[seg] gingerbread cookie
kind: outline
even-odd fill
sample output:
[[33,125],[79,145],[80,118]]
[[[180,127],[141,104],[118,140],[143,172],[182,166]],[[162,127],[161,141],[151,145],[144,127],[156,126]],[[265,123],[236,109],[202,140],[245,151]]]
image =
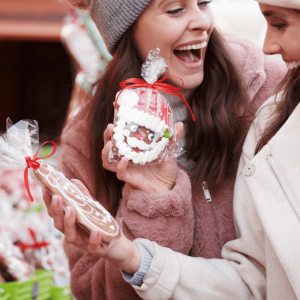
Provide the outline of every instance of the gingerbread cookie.
[[172,136],[172,117],[171,110],[165,98],[157,90],[143,89],[126,90],[121,93],[117,100],[115,119],[115,126],[112,141],[114,145],[113,154],[121,158],[124,156],[135,164],[146,164],[151,163],[163,157],[166,148]]
[[56,170],[50,165],[46,163],[40,163],[40,167],[36,170],[34,170],[35,175],[39,181],[41,181],[49,191],[53,194],[61,196],[64,206],[72,206],[75,210],[76,219],[79,225],[89,233],[92,229],[100,230],[102,239],[105,242],[110,242],[114,239],[121,237],[121,231],[117,223],[105,208],[98,202],[85,195],[70,181],[60,172]]

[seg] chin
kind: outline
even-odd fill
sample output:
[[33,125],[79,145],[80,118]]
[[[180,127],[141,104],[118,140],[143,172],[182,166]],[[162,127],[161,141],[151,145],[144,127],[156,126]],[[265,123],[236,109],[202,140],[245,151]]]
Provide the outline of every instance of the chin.
[[[189,90],[194,89],[201,85],[203,81],[204,77],[204,73],[202,71],[201,73],[190,75],[192,76],[181,76],[178,74],[172,76],[176,76],[180,78],[184,81],[184,90]],[[182,85],[181,81],[179,79],[175,78],[170,78],[169,83],[177,87],[181,87]]]
[[187,90],[195,89],[201,85],[203,81],[204,77],[202,73],[201,75],[198,75],[197,78],[189,78],[185,80],[183,78],[184,82],[184,89]]

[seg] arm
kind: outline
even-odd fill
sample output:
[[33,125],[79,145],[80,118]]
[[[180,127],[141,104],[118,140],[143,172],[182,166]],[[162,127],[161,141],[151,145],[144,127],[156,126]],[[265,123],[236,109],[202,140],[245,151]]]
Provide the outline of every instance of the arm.
[[[258,119],[252,125],[245,142],[244,149],[240,162],[234,196],[234,213],[236,224],[237,239],[227,243],[222,250],[222,259],[214,259],[192,258],[162,247],[153,242],[147,240],[137,239],[136,242],[143,244],[153,257],[149,270],[144,278],[142,286],[132,285],[140,297],[148,300],[157,299],[159,294],[159,299],[246,299],[266,299],[266,270],[265,237],[264,230],[252,199],[244,180],[242,173],[245,165],[253,158],[255,145],[264,127],[263,123],[257,126]],[[273,107],[267,106],[268,111]],[[262,115],[261,120],[266,119]]]
[[222,253],[223,259],[206,259],[189,257],[160,246],[153,242],[141,239],[135,240],[144,245],[153,256],[153,258],[150,269],[144,278],[144,282],[141,287],[133,286],[138,294],[143,299],[166,299],[244,299],[263,299],[266,295],[265,258],[264,241],[264,237],[261,223],[241,175],[237,181],[238,190],[235,194],[235,204],[234,211],[236,218],[238,239],[228,242],[224,247]]

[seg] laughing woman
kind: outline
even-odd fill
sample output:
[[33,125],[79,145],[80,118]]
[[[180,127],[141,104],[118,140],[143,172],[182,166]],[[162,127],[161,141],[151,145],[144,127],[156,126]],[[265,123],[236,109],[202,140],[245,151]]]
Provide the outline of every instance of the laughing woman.
[[[46,193],[45,198],[49,213],[54,219],[56,227],[64,233],[66,238],[65,247],[71,270],[71,287],[76,299],[110,299],[139,299],[132,286],[124,281],[119,268],[133,274],[140,264],[140,251],[150,255],[142,245],[128,242],[137,238],[146,238],[180,253],[194,257],[220,258],[223,244],[236,238],[232,213],[233,199],[233,189],[243,136],[248,124],[247,112],[255,110],[273,94],[273,88],[285,75],[286,69],[263,55],[262,51],[248,42],[229,38],[225,40],[215,28],[209,1],[195,0],[70,0],[73,4],[89,10],[102,35],[113,58],[96,86],[97,92],[92,100],[64,129],[62,140],[65,145],[61,159],[61,167],[68,177],[80,179],[98,200],[118,219],[122,218],[124,235],[107,253],[99,244],[99,233],[93,232],[88,243],[76,234],[74,211],[68,207],[64,218],[61,199],[55,195],[52,200]],[[171,75],[181,77],[185,83],[184,95],[192,108],[196,118],[195,124],[191,119],[186,107],[180,99],[170,98],[177,122],[184,122],[185,128],[181,143],[187,154],[179,158],[179,163],[186,171],[178,169],[176,159],[151,167],[131,167],[126,159],[117,165],[107,162],[108,153],[112,146],[110,140],[113,116],[113,103],[121,81],[129,78],[140,77],[141,65],[150,50],[157,47],[161,49],[161,55],[168,60],[169,68],[163,76]],[[140,285],[139,272],[129,281]],[[166,299],[164,292],[154,299]],[[174,266],[178,268],[180,259],[175,258]],[[114,253],[119,255],[117,261],[112,258]],[[178,85],[177,80],[170,80],[171,84]],[[182,131],[182,125],[178,123],[178,131]],[[171,275],[170,282],[177,283]],[[142,268],[148,261],[142,260]],[[185,295],[177,299],[188,299]],[[120,253],[118,245],[123,245]],[[229,262],[229,272],[233,272]]]

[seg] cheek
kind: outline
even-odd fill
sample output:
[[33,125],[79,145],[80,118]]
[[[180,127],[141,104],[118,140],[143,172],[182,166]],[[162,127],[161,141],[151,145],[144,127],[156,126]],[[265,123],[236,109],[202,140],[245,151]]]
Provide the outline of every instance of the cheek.
[[134,34],[134,38],[136,46],[138,50],[141,61],[144,62],[146,59],[149,52],[150,51],[156,48],[160,48],[160,53],[165,59],[169,60],[172,48],[175,42],[181,37],[179,33],[183,31],[178,30],[179,25],[174,22],[168,20],[161,16],[154,19],[147,16],[142,16],[138,20],[135,26]]
[[[300,39],[295,38],[296,35],[299,34],[299,31],[293,30],[294,31],[290,31],[289,34],[284,37],[284,40],[282,44],[284,45],[285,50],[289,55],[292,58],[296,60],[300,60]],[[299,29],[300,31],[300,28]]]

